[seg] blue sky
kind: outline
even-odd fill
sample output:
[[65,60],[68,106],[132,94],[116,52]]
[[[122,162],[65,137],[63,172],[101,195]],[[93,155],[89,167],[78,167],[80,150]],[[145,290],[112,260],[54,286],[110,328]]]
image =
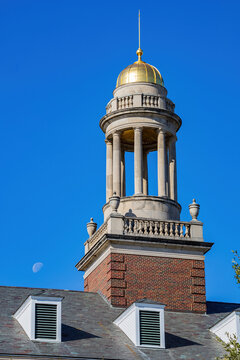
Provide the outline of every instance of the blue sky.
[[[169,98],[176,103],[176,113],[182,117],[183,124],[178,134],[177,153],[179,203],[183,206],[181,219],[190,220],[188,205],[195,196],[201,207],[199,219],[204,222],[204,240],[216,243],[206,257],[207,298],[211,300],[235,302],[239,301],[240,290],[234,282],[231,265],[232,249],[240,249],[239,232],[239,109],[240,56],[239,43],[240,27],[239,23],[240,1],[152,1],[90,2],[54,0],[18,1],[1,0],[0,22],[1,44],[0,69],[0,165],[1,169],[0,186],[0,214],[1,262],[0,285],[60,288],[65,289],[83,289],[82,273],[77,272],[74,266],[83,255],[83,244],[87,238],[86,224],[92,216],[100,226],[103,220],[101,209],[105,202],[105,149],[104,136],[98,124],[112,95],[119,72],[128,65],[136,60],[137,40],[137,14],[140,7],[141,13],[143,60],[157,67],[163,75]],[[150,165],[150,192],[156,194],[156,160],[153,154]],[[133,192],[131,155],[128,160],[127,189],[128,195]],[[37,272],[32,271],[33,263],[42,262],[44,266]]]

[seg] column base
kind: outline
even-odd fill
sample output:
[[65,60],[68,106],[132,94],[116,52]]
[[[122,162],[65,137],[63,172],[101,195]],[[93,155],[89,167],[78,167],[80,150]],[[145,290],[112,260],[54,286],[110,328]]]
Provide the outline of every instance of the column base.
[[[152,219],[161,220],[180,220],[181,206],[176,202],[166,197],[151,196],[147,196],[143,194],[136,194],[129,197],[121,197],[118,209],[118,213],[124,216],[133,216]],[[111,214],[112,210],[108,202],[103,206],[104,222],[108,217]]]

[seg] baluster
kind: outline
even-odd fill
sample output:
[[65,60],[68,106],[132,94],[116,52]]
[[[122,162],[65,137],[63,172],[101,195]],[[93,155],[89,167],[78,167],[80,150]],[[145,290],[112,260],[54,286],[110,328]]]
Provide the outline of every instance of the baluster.
[[160,222],[160,229],[159,227],[160,234],[158,235],[163,236],[164,235],[163,230],[163,222]]
[[182,222],[180,225],[180,237],[184,237],[183,226]]
[[133,106],[133,96],[131,96],[131,106]]
[[154,235],[158,235],[158,222],[154,222],[154,228],[153,233]]
[[168,236],[169,235],[168,230],[168,224],[169,223],[165,222],[165,226],[164,230],[165,236]]
[[175,236],[178,237],[179,237],[179,224],[177,223],[175,223]]
[[156,108],[158,105],[158,97],[156,95],[155,100],[154,104]]
[[185,237],[188,238],[190,237],[190,225],[188,224],[186,225],[185,226]]
[[170,236],[173,236],[174,235],[173,230],[173,224],[171,221],[170,226]]
[[143,99],[143,106],[147,105],[146,104],[146,96],[144,94]]
[[124,222],[124,233],[127,234],[128,232],[128,220],[125,219]]
[[150,221],[149,230],[149,235],[153,235],[154,234],[153,231],[153,223],[154,222]]
[[132,219],[129,219],[129,234],[132,234],[133,233],[132,226]]
[[148,221],[145,221],[144,224],[144,234],[147,235],[148,235]]
[[139,234],[143,234],[142,228],[143,228],[142,220],[140,220],[139,223]]
[[137,234],[138,226],[138,222],[139,221],[135,220],[133,222],[133,233],[136,234]]

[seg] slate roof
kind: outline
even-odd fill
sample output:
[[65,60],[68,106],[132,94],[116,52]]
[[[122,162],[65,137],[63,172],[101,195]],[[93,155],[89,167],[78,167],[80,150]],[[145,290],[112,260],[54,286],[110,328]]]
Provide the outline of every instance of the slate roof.
[[[49,359],[60,358],[74,359],[137,360],[171,360],[175,359],[196,360],[212,360],[222,354],[222,348],[208,329],[231,312],[238,308],[239,304],[208,302],[208,311],[207,315],[187,313],[181,313],[165,311],[166,349],[136,348],[128,338],[113,322],[124,309],[112,308],[99,294],[76,291],[11,287],[0,287],[0,357],[41,358]],[[29,295],[62,297],[62,343],[51,343],[32,341],[28,338],[21,326],[12,316]]]

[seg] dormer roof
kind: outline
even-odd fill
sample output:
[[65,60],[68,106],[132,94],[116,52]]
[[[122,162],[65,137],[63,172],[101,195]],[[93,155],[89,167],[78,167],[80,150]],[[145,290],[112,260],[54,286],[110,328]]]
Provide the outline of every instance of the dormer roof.
[[[7,287],[0,287],[0,358],[4,356],[14,358],[16,354],[21,355],[26,359],[31,358],[35,355],[61,359],[61,356],[70,358],[101,359],[121,360],[126,359],[131,360],[142,359],[159,360],[160,356],[164,358],[179,359],[183,352],[186,357],[192,358],[193,354],[200,360],[206,359],[211,360],[222,354],[222,347],[210,333],[209,328],[239,307],[240,304],[219,303],[207,302],[208,311],[207,316],[199,314],[170,312],[165,310],[166,338],[166,349],[138,349],[128,338],[113,322],[121,313],[123,309],[111,307],[99,294],[77,291]],[[44,296],[52,296],[62,298],[62,342],[56,343],[46,343],[31,341],[13,315],[29,295],[39,295]]]

